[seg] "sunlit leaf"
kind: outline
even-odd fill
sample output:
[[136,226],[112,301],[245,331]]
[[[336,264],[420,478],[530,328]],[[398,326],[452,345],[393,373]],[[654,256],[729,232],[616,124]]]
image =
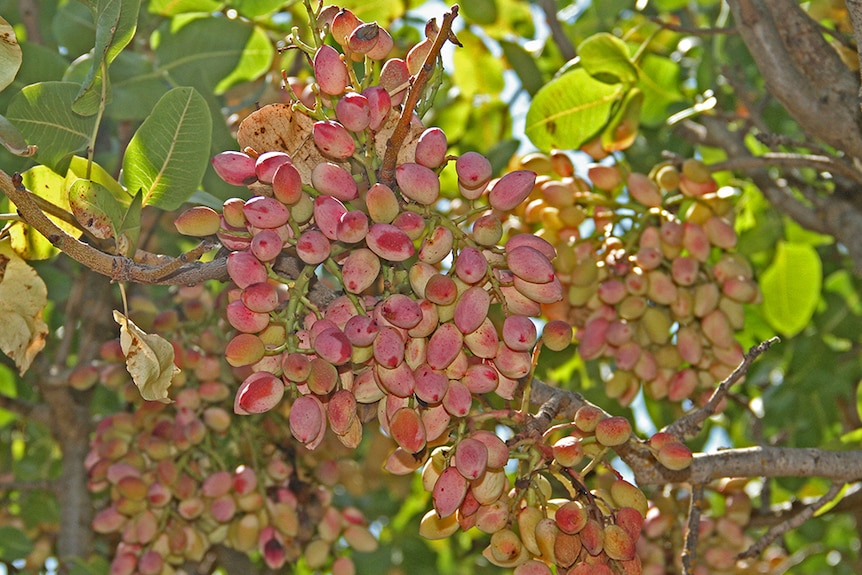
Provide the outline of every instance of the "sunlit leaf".
[[822,276],[822,266],[819,256],[814,248],[807,244],[779,242],[773,262],[761,277],[760,286],[763,294],[765,318],[780,334],[790,337],[800,332],[810,321],[820,299]]
[[42,319],[42,313],[47,303],[47,288],[39,276],[12,248],[9,241],[0,242],[0,315],[3,319],[3,328],[0,332],[0,349],[15,362],[20,374],[25,373],[38,353],[44,348],[49,327]]
[[13,28],[9,22],[0,17],[0,92],[12,83],[22,63],[22,51]]
[[466,19],[483,26],[487,26],[496,23],[498,16],[498,9],[496,0],[473,0],[461,3],[461,10],[460,14]]
[[275,53],[271,42],[264,30],[259,27],[254,27],[251,35],[245,45],[238,63],[231,73],[220,81],[215,88],[215,93],[220,94],[236,84],[251,81],[263,75],[270,69]]
[[126,366],[143,399],[150,401],[158,401],[164,403],[170,403],[168,392],[173,377],[181,371],[174,364],[174,350],[170,342],[155,334],[147,334],[121,313],[115,310],[113,314],[115,321],[121,326],[120,333],[120,342],[123,353],[126,359]]
[[347,8],[354,12],[358,18],[366,22],[377,21],[381,24],[387,24],[393,20],[402,16],[405,12],[406,4],[400,0],[327,0],[324,4],[334,4],[340,7]]
[[123,214],[117,227],[117,238],[118,250],[120,254],[129,257],[133,256],[137,245],[141,230],[142,193],[139,191],[135,196]]
[[629,148],[634,142],[637,136],[641,110],[644,98],[643,93],[636,88],[629,91],[620,107],[603,131],[601,140],[603,149],[608,152],[620,151]]
[[134,135],[127,148],[123,161],[123,167],[126,185],[131,192],[143,191],[143,204],[170,210],[178,208],[198,187],[207,164],[210,150],[211,120],[209,110],[205,101],[193,88],[175,88],[161,98],[151,114]]
[[66,82],[41,82],[26,87],[14,97],[9,106],[7,117],[24,135],[29,144],[39,146],[34,158],[59,174],[65,174],[73,153],[86,147],[96,121],[95,117],[76,114],[70,107],[79,90],[78,84]]
[[284,6],[284,0],[232,0],[227,4],[236,9],[242,15],[248,18],[255,18],[272,13]]
[[644,101],[641,113],[641,124],[653,126],[663,122],[667,119],[669,105],[683,100],[683,95],[680,91],[680,64],[668,58],[650,53],[645,53],[638,63],[639,71],[637,87],[644,93]]
[[102,67],[103,61],[108,66],[131,40],[136,30],[140,0],[97,0],[94,9],[96,17],[96,36],[91,67],[72,108],[79,114],[94,114],[98,109],[101,98]]
[[622,96],[624,88],[621,84],[612,85],[597,81],[582,69],[577,69],[547,83],[535,96],[527,114],[526,123],[526,134],[539,149],[547,151],[553,148],[562,149],[576,149],[598,133],[608,120],[614,103]]
[[148,10],[152,13],[164,16],[173,16],[185,13],[204,13],[211,12],[218,9],[222,4],[215,0],[152,0],[148,6]]
[[503,89],[503,66],[499,59],[491,54],[484,42],[477,36],[467,31],[461,31],[458,36],[464,47],[455,51],[453,57],[454,65],[453,78],[464,95],[469,98],[479,94],[486,95],[498,95]]
[[[71,212],[68,200],[68,186],[66,179],[45,166],[36,166],[22,173],[23,185],[36,195],[64,211]],[[22,257],[28,260],[46,259],[56,254],[57,250],[44,236],[24,222],[16,222],[9,230],[12,248]],[[50,219],[63,230],[75,237],[80,236],[81,230],[55,216],[48,215]]]
[[625,83],[632,83],[638,80],[638,71],[631,61],[628,47],[624,41],[608,33],[598,33],[587,38],[578,46],[577,50],[580,57],[580,63],[589,74],[596,79],[603,82],[613,84],[620,82]]

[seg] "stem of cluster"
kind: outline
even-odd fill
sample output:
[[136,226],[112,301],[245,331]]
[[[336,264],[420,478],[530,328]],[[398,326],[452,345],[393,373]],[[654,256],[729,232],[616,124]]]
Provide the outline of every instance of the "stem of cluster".
[[398,152],[408,134],[412,115],[426,84],[430,78],[443,45],[449,38],[453,22],[458,14],[459,7],[455,4],[449,12],[444,15],[442,24],[438,33],[421,69],[411,84],[400,116],[391,137],[387,142],[383,161],[380,171],[380,181],[392,188],[396,188],[395,173]]

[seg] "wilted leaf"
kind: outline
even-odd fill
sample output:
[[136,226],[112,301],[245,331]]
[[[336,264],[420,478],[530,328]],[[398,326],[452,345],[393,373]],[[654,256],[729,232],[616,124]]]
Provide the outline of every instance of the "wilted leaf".
[[45,346],[48,327],[42,319],[42,312],[47,302],[47,289],[43,281],[31,267],[14,252],[9,241],[0,242],[0,316],[3,320],[3,327],[0,331],[0,349],[15,362],[21,374],[27,371],[34,358]]
[[115,310],[113,314],[116,322],[121,326],[120,333],[121,348],[126,358],[126,366],[143,399],[150,401],[158,401],[164,403],[170,403],[168,396],[168,389],[174,376],[181,371],[174,364],[174,350],[171,344],[163,338],[154,334],[147,334],[121,313]]
[[13,28],[9,22],[0,17],[0,90],[2,90],[12,83],[22,62],[22,52]]
[[69,190],[69,202],[72,212],[79,223],[96,237],[100,239],[106,239],[117,236],[116,231],[122,217],[122,207],[115,199],[107,189],[96,182],[81,178],[74,181]]

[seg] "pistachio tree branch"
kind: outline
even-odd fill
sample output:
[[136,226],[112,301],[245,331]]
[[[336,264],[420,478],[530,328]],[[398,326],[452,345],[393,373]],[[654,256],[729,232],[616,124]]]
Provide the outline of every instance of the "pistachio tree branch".
[[398,153],[409,132],[414,111],[427,83],[430,79],[444,43],[451,38],[452,24],[458,13],[458,5],[454,5],[448,13],[444,14],[442,23],[433,42],[432,46],[419,72],[411,82],[399,119],[391,136],[387,142],[384,156],[379,173],[380,181],[391,188],[395,188],[395,171]]
[[862,159],[862,114],[858,104],[859,79],[850,71],[824,37],[818,24],[794,0],[730,0],[729,4],[738,30],[761,74],[769,91],[787,110],[807,134],[831,145],[853,158]]
[[50,243],[70,257],[88,268],[115,281],[131,282],[160,285],[190,285],[213,279],[223,280],[227,278],[226,257],[220,257],[206,263],[191,261],[199,256],[204,248],[198,247],[189,254],[193,257],[183,256],[176,258],[163,257],[164,263],[157,265],[142,264],[125,257],[105,253],[90,245],[79,241],[61,229],[49,219],[32,198],[32,194],[24,188],[15,184],[9,175],[0,170],[0,190],[9,197],[16,206],[21,217],[31,226],[48,239]]
[[700,408],[678,419],[662,430],[684,439],[696,436],[701,431],[703,423],[718,411],[718,407],[726,396],[731,386],[740,380],[747,372],[754,360],[780,340],[776,336],[753,347],[745,354],[741,363],[735,368],[733,372],[724,379],[714,391],[707,402]]

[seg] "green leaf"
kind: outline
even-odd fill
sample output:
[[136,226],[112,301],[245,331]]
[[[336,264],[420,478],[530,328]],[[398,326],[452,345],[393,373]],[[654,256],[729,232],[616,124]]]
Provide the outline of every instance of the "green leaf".
[[625,93],[622,84],[612,85],[593,79],[584,69],[576,69],[544,85],[535,96],[528,111],[526,121],[526,134],[537,148],[549,152],[552,148],[561,149],[577,149],[598,133],[608,121],[614,104]]
[[62,82],[42,82],[25,87],[14,97],[9,106],[7,117],[24,135],[29,144],[38,146],[38,151],[35,156],[36,160],[49,167],[59,174],[65,174],[72,156],[75,152],[84,148],[87,144],[95,124],[95,118],[79,115],[72,111],[71,105],[80,88],[76,83]]
[[544,84],[542,72],[536,64],[535,57],[519,45],[513,42],[505,41],[499,42],[505,57],[511,67],[515,71],[525,90],[533,97]]
[[12,84],[0,93],[0,110],[8,110],[8,105],[14,97],[25,87],[35,83],[53,80],[61,80],[69,64],[64,58],[55,51],[41,45],[28,42],[21,42],[21,47],[23,54],[23,62]]
[[11,153],[20,156],[29,156],[34,154],[36,150],[27,145],[25,138],[17,128],[3,116],[0,116],[0,143]]
[[189,18],[171,27],[163,26],[158,33],[158,43],[155,50],[157,71],[168,75],[175,85],[194,86],[200,93],[215,92],[217,86],[223,90],[230,86],[224,82],[230,78],[229,82],[251,79],[265,72],[273,58],[273,49],[270,42],[264,49],[261,39],[262,32],[254,26],[246,22],[219,17],[203,18]]
[[284,5],[284,0],[232,0],[227,4],[236,9],[242,15],[248,18],[255,18],[273,13]]
[[221,3],[215,0],[152,0],[148,6],[149,12],[165,16],[175,16],[179,14],[190,13],[203,13],[212,12],[219,9]]
[[[14,398],[18,396],[16,385],[16,377],[13,371],[4,365],[0,365],[0,395],[7,397]],[[4,427],[10,423],[16,420],[18,416],[13,412],[0,408],[0,428]]]
[[65,50],[69,57],[73,59],[92,50],[95,43],[96,33],[96,27],[93,14],[84,2],[72,1],[63,4],[55,14],[52,23],[52,31],[58,43]]
[[13,28],[10,23],[0,16],[0,92],[12,83],[22,63],[22,51]]
[[585,39],[577,48],[580,59],[580,63],[591,76],[600,81],[611,84],[622,83],[632,84],[638,80],[638,70],[631,61],[628,47],[624,41],[608,33],[599,33]]
[[821,261],[815,249],[811,245],[797,243],[779,242],[773,262],[762,275],[760,284],[763,295],[765,318],[781,334],[791,337],[800,332],[810,321],[820,299],[822,276]]
[[127,206],[131,201],[131,197],[113,176],[106,171],[102,166],[95,162],[89,163],[87,159],[80,156],[73,156],[66,176],[65,187],[67,190],[77,178],[84,178],[97,183],[106,188],[119,203],[123,206]]
[[458,36],[464,47],[454,51],[453,59],[454,65],[453,78],[462,93],[468,98],[479,94],[486,95],[497,95],[504,89],[503,66],[499,59],[491,54],[484,42],[476,35],[468,31],[459,31]]
[[117,236],[117,231],[123,215],[122,207],[105,187],[90,180],[80,178],[73,182],[69,190],[69,202],[72,212],[79,223],[96,237],[100,239],[107,239]]
[[483,26],[488,26],[494,24],[497,20],[499,13],[496,0],[472,0],[461,4],[461,13],[466,19]]
[[220,95],[233,86],[245,82],[252,81],[265,74],[270,68],[275,55],[272,43],[263,29],[255,26],[243,50],[239,61],[231,73],[220,81],[213,92]]
[[111,97],[105,112],[107,116],[116,120],[144,120],[162,96],[169,90],[170,86],[160,74],[156,72],[151,61],[141,54],[130,52],[122,52],[116,59],[109,73],[111,92]]
[[336,3],[338,6],[349,9],[360,19],[366,22],[377,21],[382,25],[387,24],[403,15],[406,10],[407,4],[401,0],[377,0],[373,1],[365,0],[342,0]]
[[[860,418],[862,418],[862,382],[858,382],[856,386],[856,401],[857,413]],[[855,430],[861,432],[862,430]]]
[[133,38],[137,25],[140,0],[98,0],[94,9],[96,24],[96,35],[91,68],[82,84],[81,90],[73,105],[75,112],[83,114],[95,114],[98,110],[101,98],[103,63],[110,65],[116,57]]
[[142,193],[140,192],[136,194],[123,215],[117,227],[117,233],[118,251],[123,255],[130,257],[134,255],[141,231]]
[[[68,185],[65,178],[59,175],[46,166],[36,166],[22,173],[23,185],[34,194],[65,211],[70,211],[68,199]],[[58,252],[47,239],[24,222],[16,222],[9,229],[13,250],[27,260],[47,259]],[[79,237],[81,233],[79,229],[49,214],[51,220],[62,229],[74,237]],[[10,210],[14,208],[10,201]]]
[[14,527],[8,526],[4,526],[0,528],[0,561],[9,562],[26,558],[33,548],[33,544],[24,532]]
[[644,101],[641,113],[641,124],[648,126],[654,126],[664,122],[668,116],[668,105],[684,100],[679,88],[680,80],[680,64],[668,58],[649,53],[645,53],[639,62],[639,79],[637,86],[644,94]]
[[136,193],[140,189],[143,193],[143,205],[150,205],[167,210],[176,209],[195,191],[208,164],[212,123],[206,101],[192,88],[175,88],[161,98],[151,114],[140,127],[128,145],[123,161],[125,182],[129,190]]

